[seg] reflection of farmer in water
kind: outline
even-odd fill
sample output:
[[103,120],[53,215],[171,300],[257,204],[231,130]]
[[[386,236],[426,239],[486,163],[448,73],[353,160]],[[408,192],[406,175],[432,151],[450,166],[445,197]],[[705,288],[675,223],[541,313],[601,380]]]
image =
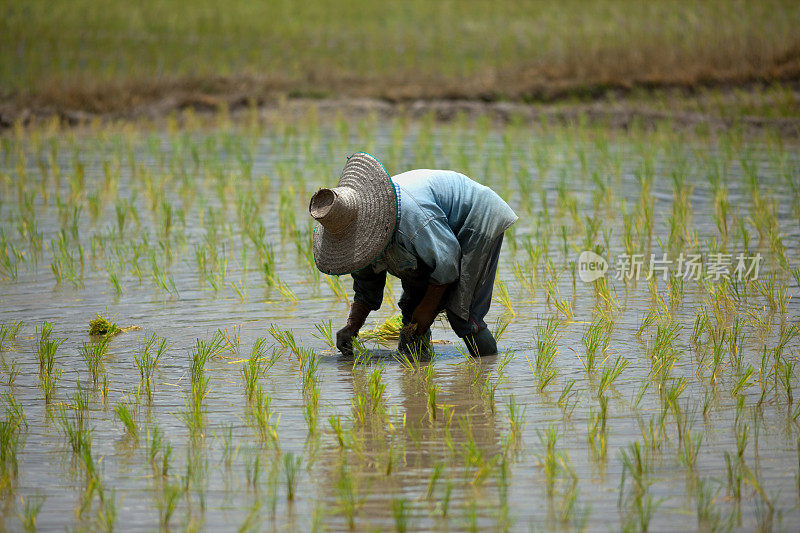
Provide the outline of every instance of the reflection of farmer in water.
[[354,300],[346,326],[337,333],[337,347],[344,353],[352,352],[352,338],[357,335],[370,311],[379,309],[388,272],[401,279],[403,291],[399,304],[404,324],[398,348],[405,353],[420,354],[428,349],[431,325],[440,311],[445,310],[451,327],[464,341],[473,357],[497,353],[496,341],[483,320],[489,309],[503,233],[518,219],[510,207],[492,190],[456,172],[440,170],[414,170],[390,177],[380,162],[367,153],[357,153],[348,159],[336,188],[319,190],[310,201],[309,212],[320,224],[314,232],[313,250],[316,264],[322,272],[337,275],[351,273],[354,280]]

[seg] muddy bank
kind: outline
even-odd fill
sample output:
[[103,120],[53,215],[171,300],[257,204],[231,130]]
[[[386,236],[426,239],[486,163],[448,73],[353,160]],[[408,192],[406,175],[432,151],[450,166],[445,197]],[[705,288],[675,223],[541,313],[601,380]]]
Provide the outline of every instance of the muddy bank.
[[524,122],[571,123],[582,120],[616,129],[652,128],[661,123],[667,123],[677,129],[700,130],[711,133],[740,127],[744,133],[770,129],[782,136],[800,137],[800,85],[783,87],[780,96],[762,92],[762,87],[732,88],[712,93],[704,92],[694,94],[678,91],[630,95],[613,93],[589,101],[563,100],[533,103],[460,99],[423,99],[394,101],[375,98],[334,98],[282,97],[259,99],[243,94],[233,94],[217,96],[178,93],[156,101],[134,106],[127,111],[98,113],[50,106],[27,107],[8,102],[0,104],[0,129],[10,128],[16,123],[27,125],[50,121],[57,116],[65,127],[85,125],[97,121],[148,121],[157,123],[171,116],[181,124],[187,111],[198,117],[212,117],[224,112],[234,120],[243,120],[257,116],[261,119],[302,118],[314,112],[321,118],[377,116],[387,118],[401,116],[416,118],[431,116],[438,121],[451,121],[459,118],[472,119],[485,116],[499,123],[520,120]]

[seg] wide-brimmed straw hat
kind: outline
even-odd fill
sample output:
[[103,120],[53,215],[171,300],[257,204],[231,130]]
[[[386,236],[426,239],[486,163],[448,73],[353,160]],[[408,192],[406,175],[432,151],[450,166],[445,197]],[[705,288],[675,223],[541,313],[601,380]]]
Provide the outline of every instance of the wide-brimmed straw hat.
[[379,161],[367,153],[359,152],[349,157],[336,187],[319,189],[311,198],[309,209],[311,216],[319,222],[313,234],[313,252],[316,265],[323,273],[337,275],[351,273],[368,265],[385,249],[393,234],[397,220],[397,202],[396,191],[388,173]]

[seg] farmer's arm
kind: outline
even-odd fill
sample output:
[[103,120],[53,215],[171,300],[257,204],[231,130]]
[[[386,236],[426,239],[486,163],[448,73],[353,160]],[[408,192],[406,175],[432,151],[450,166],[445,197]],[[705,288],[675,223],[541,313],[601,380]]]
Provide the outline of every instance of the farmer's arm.
[[353,278],[354,299],[346,325],[337,332],[337,348],[346,354],[352,353],[352,337],[356,336],[363,325],[370,311],[379,309],[382,301],[386,278],[386,270],[376,274],[371,267],[367,267],[351,274]]
[[421,335],[427,332],[441,308],[441,301],[449,285],[456,281],[460,274],[461,247],[455,235],[443,217],[437,217],[430,220],[418,231],[413,240],[413,245],[416,255],[427,265],[431,268],[428,287],[425,295],[412,314],[412,321],[417,324],[417,334]]

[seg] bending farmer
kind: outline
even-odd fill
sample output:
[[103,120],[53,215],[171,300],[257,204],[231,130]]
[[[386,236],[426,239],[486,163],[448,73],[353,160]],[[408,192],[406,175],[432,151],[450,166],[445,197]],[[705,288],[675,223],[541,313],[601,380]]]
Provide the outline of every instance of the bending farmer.
[[313,251],[317,267],[324,273],[337,275],[352,273],[355,297],[346,326],[337,332],[337,347],[345,354],[352,353],[352,339],[363,325],[370,311],[379,309],[382,301],[387,272],[401,279],[403,292],[399,302],[404,326],[400,335],[399,350],[408,354],[422,354],[429,347],[430,328],[438,313],[444,310],[455,333],[462,338],[473,356],[497,354],[496,343],[484,320],[491,303],[492,289],[504,233],[518,218],[511,208],[492,190],[456,172],[443,170],[414,170],[390,177],[380,162],[367,153],[357,153],[348,159],[337,186],[332,189],[321,189],[311,198],[309,212],[319,223],[314,232]]

